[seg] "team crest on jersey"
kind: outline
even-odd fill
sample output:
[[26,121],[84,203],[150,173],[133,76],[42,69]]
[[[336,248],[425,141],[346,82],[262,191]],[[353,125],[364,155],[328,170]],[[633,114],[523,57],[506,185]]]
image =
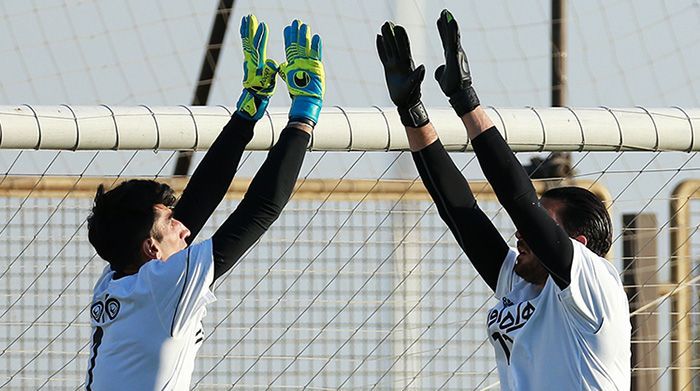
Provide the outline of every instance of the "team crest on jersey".
[[97,322],[99,322],[103,315],[104,311],[104,304],[100,301],[99,301],[92,304],[90,312],[91,313],[91,317]]
[[119,301],[115,298],[109,298],[106,295],[105,301],[99,300],[93,303],[90,310],[91,317],[97,322],[105,322],[105,314],[110,320],[114,320],[118,314],[121,306]]
[[106,301],[106,308],[107,316],[112,320],[116,317],[120,309],[120,305],[119,301],[114,298],[111,298]]

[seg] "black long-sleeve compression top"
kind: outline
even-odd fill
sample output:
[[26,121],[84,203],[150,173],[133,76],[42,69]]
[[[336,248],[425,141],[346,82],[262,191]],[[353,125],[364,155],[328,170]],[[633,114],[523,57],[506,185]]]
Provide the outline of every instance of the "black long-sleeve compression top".
[[412,154],[415,164],[425,186],[434,201],[440,216],[447,225],[460,246],[471,261],[477,271],[491,288],[495,290],[499,272],[508,250],[508,246],[484,212],[479,208],[466,180],[447,153],[439,139],[428,146]]
[[184,190],[173,211],[174,217],[181,222],[189,229],[191,234],[186,240],[187,244],[191,244],[211,215],[220,203],[230,186],[245,148],[252,138],[255,122],[234,114],[222,130],[197,167]]
[[554,221],[540,204],[535,190],[524,169],[496,128],[493,126],[472,140],[472,144],[485,176],[492,186],[497,197],[532,251],[540,260],[542,264],[557,285],[562,289],[566,288],[570,283],[571,268],[573,257],[573,245],[567,233]]
[[[569,285],[573,247],[566,232],[554,221],[540,205],[536,193],[528,176],[496,128],[492,127],[474,139],[472,145],[486,177],[492,186],[499,200],[534,253],[541,261],[558,286],[563,289]],[[491,288],[495,288],[501,266],[507,252],[507,245],[488,218],[478,207],[466,181],[452,161],[439,140],[413,154],[417,168],[443,219],[477,270]]]
[[[269,153],[267,158],[253,180],[244,198],[233,213],[212,237],[214,257],[214,276],[215,280],[228,271],[245,252],[269,227],[279,215],[289,198],[300,169],[310,135],[296,128],[287,128],[282,132],[279,140]],[[174,210],[174,216],[190,230],[191,234],[186,240],[190,245],[225,195],[232,181],[246,145],[252,139],[255,122],[243,118],[234,114],[212,145],[194,172]]]
[[235,264],[250,246],[252,246],[279,216],[290,197],[300,171],[310,137],[308,133],[295,128],[289,127],[282,131],[278,141],[270,151],[265,161],[253,179],[243,199],[235,210],[220,227],[212,237],[212,243],[214,255],[214,279],[216,280]]

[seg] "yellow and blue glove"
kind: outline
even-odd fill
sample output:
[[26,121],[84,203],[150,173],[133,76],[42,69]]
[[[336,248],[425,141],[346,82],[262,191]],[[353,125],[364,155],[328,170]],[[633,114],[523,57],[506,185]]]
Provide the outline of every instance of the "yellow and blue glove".
[[243,66],[244,70],[243,85],[244,89],[236,105],[238,113],[245,118],[252,120],[259,120],[263,115],[269,103],[269,98],[274,92],[276,76],[279,68],[275,61],[267,58],[266,53],[268,38],[268,29],[266,23],[259,23],[254,14],[243,17],[240,28],[244,57]]
[[284,28],[284,35],[286,63],[280,64],[280,75],[286,83],[292,100],[289,116],[290,121],[298,121],[307,123],[312,126],[316,125],[322,107],[322,103],[325,90],[325,74],[322,62],[322,44],[320,36],[314,35],[312,39],[309,26],[295,19],[291,25]]

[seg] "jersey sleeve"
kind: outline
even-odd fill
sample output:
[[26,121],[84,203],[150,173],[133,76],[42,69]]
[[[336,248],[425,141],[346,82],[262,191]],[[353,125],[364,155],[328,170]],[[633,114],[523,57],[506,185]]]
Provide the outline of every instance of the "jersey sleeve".
[[616,303],[620,300],[620,295],[624,295],[624,290],[616,270],[607,260],[593,253],[582,244],[572,239],[574,250],[571,273],[571,282],[568,287],[560,291],[559,296],[566,310],[576,326],[591,332],[598,332],[605,318],[614,315]]
[[209,239],[191,246],[174,254],[164,262],[155,260],[143,265],[146,269],[144,276],[148,281],[152,298],[156,301],[156,306],[160,320],[164,328],[169,331],[171,336],[175,337],[183,330],[192,319],[199,319],[206,314],[206,305],[215,301],[216,297],[210,289],[214,277],[213,258],[211,239]]
[[509,248],[499,272],[495,293],[495,297],[499,300],[508,294],[516,283],[521,279],[514,271],[515,262],[517,257],[517,252],[514,248]]

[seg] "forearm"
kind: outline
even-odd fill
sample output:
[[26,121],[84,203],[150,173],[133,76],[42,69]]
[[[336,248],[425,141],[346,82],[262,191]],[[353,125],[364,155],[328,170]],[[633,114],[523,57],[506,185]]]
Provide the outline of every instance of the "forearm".
[[269,153],[267,158],[252,181],[246,194],[240,204],[213,236],[214,266],[215,280],[230,269],[240,258],[262,235],[279,216],[290,197],[300,171],[310,136],[303,126],[293,125],[283,130],[279,140]]
[[252,138],[255,121],[245,119],[238,115],[234,114],[209,149],[195,170],[176,206],[174,211],[175,217],[179,220],[190,230],[191,234],[187,239],[188,243],[192,242],[225,195],[230,186],[245,148]]
[[414,161],[425,186],[433,200],[443,221],[447,224],[458,243],[479,273],[491,288],[495,290],[500,268],[508,250],[508,246],[484,212],[479,208],[466,180],[447,153],[439,139],[430,145],[412,154]]
[[225,195],[232,181],[245,148],[252,138],[255,121],[245,119],[238,115],[234,114],[209,149],[197,167],[176,206],[174,212],[175,217],[183,223],[191,232],[191,236],[187,238],[188,244],[192,242]]
[[418,151],[432,144],[438,139],[438,135],[433,126],[430,122],[425,125],[417,128],[405,126],[406,133],[409,144],[409,147],[412,152]]
[[494,126],[493,123],[481,106],[477,106],[477,107],[461,116],[461,119],[466,128],[469,139],[472,140],[479,135]]
[[494,190],[499,200],[511,218],[528,245],[538,257],[558,285],[563,288],[569,285],[571,265],[573,254],[573,247],[566,232],[550,217],[545,209],[541,207],[535,190],[525,171],[496,128],[492,127],[483,132],[472,140],[472,144],[484,173]]

